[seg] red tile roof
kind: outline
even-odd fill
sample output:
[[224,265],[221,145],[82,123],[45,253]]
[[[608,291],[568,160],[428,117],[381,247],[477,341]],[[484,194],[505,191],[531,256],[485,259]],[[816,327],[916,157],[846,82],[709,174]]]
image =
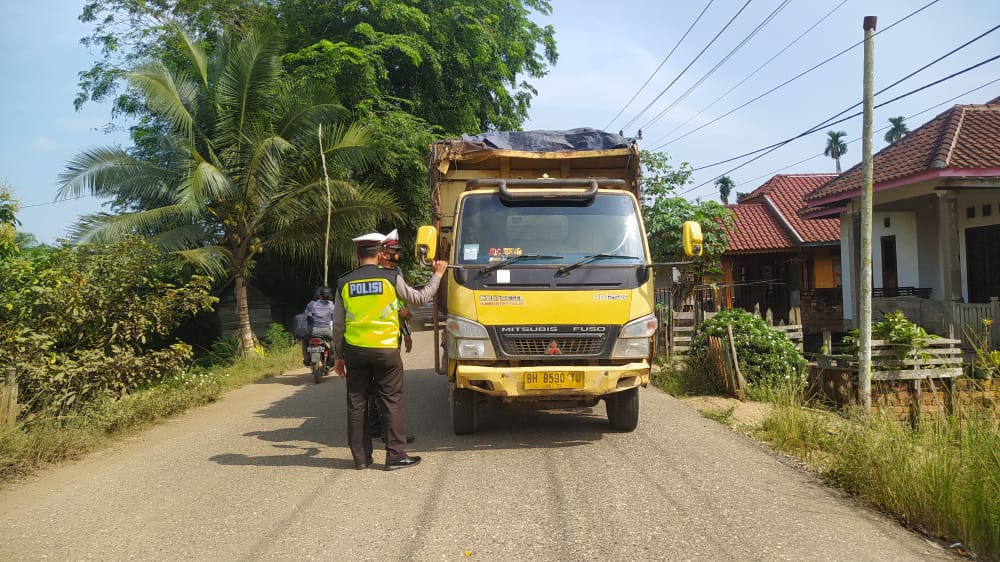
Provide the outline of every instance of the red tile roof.
[[[895,144],[882,149],[873,157],[873,184],[877,190],[879,185],[899,181],[928,172],[957,171],[969,176],[987,175],[1000,176],[1000,97],[983,104],[956,105],[910,133]],[[862,165],[858,164],[823,186],[806,195],[805,200],[822,204],[844,199],[860,189]]]
[[796,243],[777,218],[765,204],[742,203],[728,206],[733,216],[733,228],[730,234],[728,247],[725,253],[748,253],[769,252],[790,250],[796,247]]
[[803,219],[798,213],[805,205],[804,196],[838,176],[834,174],[780,174],[775,176],[754,191],[740,199],[740,203],[753,203],[770,204],[780,223],[782,219],[787,223],[786,230],[791,229],[792,238],[797,239],[804,244],[829,243],[840,241],[840,226],[839,219]]

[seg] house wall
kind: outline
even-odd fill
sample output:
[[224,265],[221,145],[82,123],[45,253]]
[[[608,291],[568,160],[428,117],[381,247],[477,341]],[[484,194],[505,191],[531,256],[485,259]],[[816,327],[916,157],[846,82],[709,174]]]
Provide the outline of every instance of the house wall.
[[[1000,194],[993,190],[961,191],[958,200],[959,236],[962,294],[964,302],[969,301],[968,287],[966,246],[965,229],[1000,224]],[[984,216],[984,206],[989,206],[991,216]],[[975,217],[968,218],[970,206]]]
[[[884,287],[881,238],[885,236],[895,236],[897,260],[897,286],[903,287],[908,286],[919,287],[919,258],[916,214],[911,212],[873,213],[872,232],[872,262],[874,287]],[[885,219],[889,219],[889,227],[884,227]]]
[[837,266],[840,262],[840,255],[838,251],[834,251],[827,253],[817,252],[813,259],[813,278],[814,284],[813,288],[821,289],[838,288],[836,273]]
[[921,226],[917,230],[917,241],[920,255],[918,267],[919,287],[932,289],[931,298],[943,299],[943,276],[940,268],[939,233],[939,212],[937,204],[921,205],[916,212],[916,223]]

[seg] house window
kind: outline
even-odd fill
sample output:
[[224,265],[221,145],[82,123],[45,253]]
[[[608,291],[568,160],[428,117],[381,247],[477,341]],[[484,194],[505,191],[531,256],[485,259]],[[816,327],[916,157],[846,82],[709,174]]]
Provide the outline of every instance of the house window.
[[992,208],[991,204],[986,204],[982,206],[982,216],[985,217],[990,217],[992,214]]
[[842,287],[842,273],[841,260],[838,258],[833,260],[833,268],[835,287]]
[[975,218],[976,214],[976,210],[974,206],[969,206],[971,207],[967,207],[967,213],[966,211],[967,218]]

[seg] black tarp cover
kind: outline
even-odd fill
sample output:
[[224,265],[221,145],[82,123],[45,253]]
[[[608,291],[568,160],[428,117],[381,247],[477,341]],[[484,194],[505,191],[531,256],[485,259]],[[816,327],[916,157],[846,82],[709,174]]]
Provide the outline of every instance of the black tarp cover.
[[476,135],[462,135],[462,141],[481,145],[486,149],[494,149],[536,152],[554,152],[584,150],[601,150],[627,148],[634,141],[621,135],[590,128],[577,128],[563,131],[551,130],[488,132]]

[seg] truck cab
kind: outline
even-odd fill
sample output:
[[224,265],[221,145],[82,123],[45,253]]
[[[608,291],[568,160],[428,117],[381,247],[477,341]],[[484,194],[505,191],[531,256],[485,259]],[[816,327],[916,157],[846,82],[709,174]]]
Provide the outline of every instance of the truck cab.
[[656,327],[651,259],[639,203],[638,148],[626,138],[595,131],[595,143],[564,150],[565,144],[543,144],[529,133],[500,149],[481,141],[439,141],[432,150],[432,194],[438,224],[418,234],[418,252],[428,259],[439,253],[451,263],[436,300],[447,318],[435,331],[437,344],[443,336],[443,354],[438,360],[439,372],[448,376],[453,428],[458,435],[477,431],[479,408],[485,404],[547,408],[593,406],[604,399],[611,427],[631,432],[638,425],[639,387],[648,385]]

